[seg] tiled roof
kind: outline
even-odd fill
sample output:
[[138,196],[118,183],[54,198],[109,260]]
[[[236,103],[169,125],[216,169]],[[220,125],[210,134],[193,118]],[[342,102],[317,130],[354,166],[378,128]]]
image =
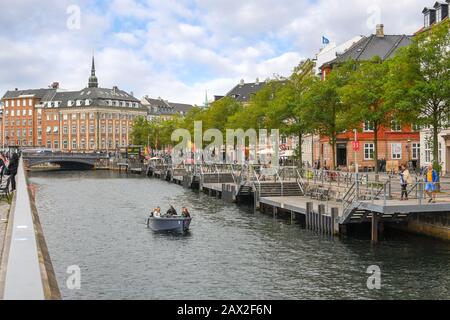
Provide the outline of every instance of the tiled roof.
[[371,35],[370,37],[364,37],[342,54],[335,59],[325,65],[331,65],[344,62],[349,60],[362,61],[366,61],[371,59],[376,56],[378,56],[384,60],[391,58],[399,48],[407,46],[411,43],[412,36],[404,35],[386,35],[382,37],[379,37],[375,35]]
[[241,102],[249,102],[252,96],[254,95],[263,88],[266,84],[265,82],[256,82],[254,83],[241,83],[236,86],[229,92],[225,95],[228,97],[234,98],[236,101]]

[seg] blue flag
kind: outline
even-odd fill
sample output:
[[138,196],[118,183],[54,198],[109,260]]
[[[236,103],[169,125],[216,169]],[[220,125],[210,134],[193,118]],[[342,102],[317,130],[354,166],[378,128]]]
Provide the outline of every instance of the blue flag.
[[327,44],[326,45],[330,43],[330,40],[323,36],[322,39],[323,44]]

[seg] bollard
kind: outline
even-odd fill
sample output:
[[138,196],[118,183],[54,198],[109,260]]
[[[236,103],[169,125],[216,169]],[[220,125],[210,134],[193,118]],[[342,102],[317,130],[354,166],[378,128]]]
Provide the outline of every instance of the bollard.
[[338,233],[339,227],[337,223],[336,222],[337,217],[338,219],[339,213],[338,208],[332,208],[331,211],[331,230],[330,230],[332,235],[334,235]]
[[323,232],[323,225],[325,210],[325,205],[322,204],[318,206],[318,230],[319,232]]
[[312,226],[312,218],[313,204],[312,202],[308,202],[307,204],[306,202],[306,219],[307,219],[306,223],[307,229],[311,230]]

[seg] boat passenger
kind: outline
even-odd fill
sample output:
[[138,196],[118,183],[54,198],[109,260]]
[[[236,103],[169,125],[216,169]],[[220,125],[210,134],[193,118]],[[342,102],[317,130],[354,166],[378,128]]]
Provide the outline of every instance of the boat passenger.
[[167,210],[167,215],[172,216],[176,216],[177,214],[177,212],[175,208],[171,205],[170,206],[170,207],[168,211]]
[[156,217],[161,217],[161,211],[160,207],[157,207],[153,213],[153,216]]
[[183,207],[182,210],[182,217],[186,218],[190,218],[190,214],[187,208],[185,207]]

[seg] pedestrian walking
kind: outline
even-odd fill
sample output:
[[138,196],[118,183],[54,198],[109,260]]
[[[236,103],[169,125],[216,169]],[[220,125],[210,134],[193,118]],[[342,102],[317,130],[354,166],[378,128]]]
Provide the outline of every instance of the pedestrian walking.
[[436,197],[436,185],[439,181],[439,177],[436,171],[436,170],[433,169],[433,165],[429,163],[427,172],[425,178],[426,182],[425,189],[426,194],[430,197],[428,203],[435,203]]

